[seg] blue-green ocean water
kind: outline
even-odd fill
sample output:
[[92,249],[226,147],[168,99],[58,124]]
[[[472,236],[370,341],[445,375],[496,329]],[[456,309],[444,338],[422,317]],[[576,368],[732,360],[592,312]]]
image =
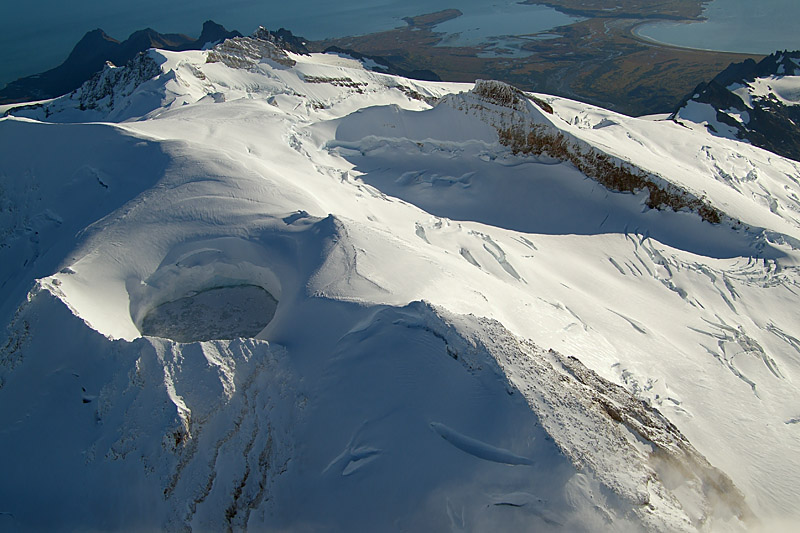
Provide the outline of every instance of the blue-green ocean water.
[[[283,26],[309,39],[357,35],[390,29],[404,24],[402,18],[452,8],[460,9],[465,15],[437,27],[448,34],[447,44],[474,44],[496,36],[538,33],[575,20],[548,7],[517,4],[519,0],[338,0],[299,0],[279,2],[264,0],[139,0],[135,2],[116,0],[75,0],[71,2],[41,0],[37,2],[7,2],[0,6],[0,87],[16,78],[44,71],[61,63],[78,40],[89,30],[101,28],[113,37],[123,41],[132,31],[149,27],[161,32],[185,33],[197,37],[204,21],[210,19],[246,34],[252,33],[259,24],[273,30]],[[800,49],[800,32],[796,29],[800,16],[800,0],[713,0],[706,10],[707,22],[689,24],[657,23],[641,27],[639,31],[642,36],[670,44],[697,48],[766,54],[783,48]]]

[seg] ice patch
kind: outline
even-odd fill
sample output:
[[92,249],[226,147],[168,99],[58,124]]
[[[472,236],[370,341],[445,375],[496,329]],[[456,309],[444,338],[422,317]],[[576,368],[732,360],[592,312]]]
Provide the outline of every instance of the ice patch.
[[143,335],[167,338],[180,342],[188,342],[255,337],[274,317],[278,302],[272,295],[261,287],[253,285],[243,285],[228,287],[217,287],[162,304],[150,311],[144,318],[141,325]]
[[750,85],[750,91],[753,96],[768,99],[771,97],[776,99],[783,104],[788,106],[800,104],[800,84],[797,76],[772,76],[764,78],[756,78]]
[[695,102],[690,100],[686,104],[684,108],[680,110],[679,115],[681,119],[688,120],[695,123],[704,125],[712,132],[720,136],[728,138],[735,139],[737,130],[725,124],[721,123],[717,120],[717,110],[709,104]]
[[734,118],[740,123],[744,124],[748,124],[750,120],[750,114],[746,111],[740,111],[735,108],[731,108],[724,110],[724,113]]
[[727,87],[728,90],[733,93],[740,97],[747,107],[753,109],[752,96],[750,92],[749,86],[736,83]]

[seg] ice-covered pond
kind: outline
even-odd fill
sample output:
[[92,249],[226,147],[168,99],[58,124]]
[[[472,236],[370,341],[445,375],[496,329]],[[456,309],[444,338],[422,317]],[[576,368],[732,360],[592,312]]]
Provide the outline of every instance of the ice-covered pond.
[[264,288],[254,285],[238,285],[206,289],[175,300],[164,303],[150,310],[141,322],[141,331],[143,335],[167,338],[180,342],[190,342],[220,339],[247,338],[256,336],[273,318],[278,304],[277,300]]

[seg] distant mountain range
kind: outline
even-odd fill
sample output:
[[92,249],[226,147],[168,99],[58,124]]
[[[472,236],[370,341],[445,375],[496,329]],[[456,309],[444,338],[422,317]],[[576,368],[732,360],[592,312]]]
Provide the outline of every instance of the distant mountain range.
[[[792,52],[775,52],[758,62],[751,59],[731,64],[709,82],[703,82],[681,100],[669,118],[680,123],[684,121],[705,125],[713,134],[745,141],[783,156],[800,161],[800,98],[794,88],[797,84],[786,77],[800,76],[800,51]],[[161,34],[150,28],[134,32],[125,40],[120,42],[98,29],[86,33],[61,65],[45,72],[16,80],[0,91],[0,104],[20,103],[53,98],[75,91],[85,82],[102,71],[107,62],[121,66],[126,64],[142,51],[152,48],[174,51],[202,49],[230,38],[243,36],[236,30],[231,31],[210,20],[204,23],[200,37],[195,39],[183,34]],[[367,55],[353,49],[328,46],[323,51],[343,55],[367,62],[373,71],[421,80],[442,81],[432,70],[413,70],[398,66],[397,62],[383,56]],[[308,54],[313,47],[304,39],[285,29],[270,31],[261,28],[259,38],[290,52]]]
[[[107,62],[120,66],[125,65],[141,52],[151,48],[173,51],[198,50],[233,37],[242,37],[241,33],[235,30],[230,31],[221,25],[209,20],[204,23],[200,38],[194,39],[184,34],[160,33],[150,28],[134,32],[126,40],[121,42],[109,36],[99,28],[86,33],[62,64],[45,72],[21,78],[6,85],[0,92],[0,104],[22,103],[58,97],[78,89],[82,84],[104,69]],[[426,69],[411,70],[400,68],[385,57],[361,55],[358,51],[331,46],[325,52],[340,53],[359,59],[372,60],[374,71],[428,81],[441,81],[437,74]],[[261,28],[259,38],[269,41],[281,48],[295,53],[308,54],[306,40],[283,28],[276,31],[268,31]]]
[[10,83],[0,91],[0,104],[5,104],[52,98],[63,95],[76,89],[98,71],[102,70],[106,62],[124,65],[140,52],[153,48],[175,51],[199,49],[231,37],[242,36],[238,31],[229,31],[221,25],[209,20],[204,23],[200,36],[196,40],[184,34],[162,34],[149,28],[134,32],[125,40],[121,42],[109,36],[102,29],[95,29],[85,34],[62,64],[45,72],[22,78]]
[[690,94],[686,96],[672,115],[675,121],[687,120],[702,123],[714,134],[748,141],[752,144],[789,158],[800,160],[800,95],[797,90],[800,73],[800,51],[790,52],[784,51],[771,54],[759,62],[751,60],[732,64],[708,83],[702,83]]

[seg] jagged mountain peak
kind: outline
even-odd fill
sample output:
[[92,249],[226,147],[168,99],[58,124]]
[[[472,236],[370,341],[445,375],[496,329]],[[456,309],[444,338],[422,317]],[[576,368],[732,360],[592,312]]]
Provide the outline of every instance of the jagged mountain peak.
[[800,75],[800,51],[784,51],[775,51],[758,62],[749,58],[741,63],[732,63],[712,80],[720,85],[726,86],[736,83],[743,83],[754,80],[759,77],[776,76],[793,76]]
[[181,50],[200,49],[210,43],[215,43],[230,37],[242,36],[238,31],[229,31],[211,21],[207,21],[199,38],[195,39],[182,34],[162,34],[150,28],[135,31],[125,40],[121,42],[109,36],[99,29],[93,30],[84,35],[61,65],[43,73],[20,79],[10,83],[0,91],[0,103],[14,103],[46,99],[60,96],[76,89],[83,83],[88,80],[109,61],[116,65],[122,65],[134,58],[137,54],[150,48],[158,48],[170,50]]
[[306,46],[306,40],[300,37],[295,36],[291,31],[281,28],[276,31],[271,31],[260,25],[252,35],[253,38],[269,42],[282,49],[288,51],[298,54],[308,55],[310,53]]
[[105,31],[97,27],[96,29],[86,32],[79,42],[78,44],[82,43],[95,42],[102,40],[107,41],[120,42],[112,37],[105,33]]
[[227,38],[242,36],[238,31],[229,31],[223,26],[211,20],[206,20],[203,25],[201,34],[197,41],[207,44],[215,44]]
[[777,51],[757,63],[751,59],[731,65],[709,82],[698,85],[692,93],[686,96],[670,117],[674,120],[702,124],[715,134],[742,140],[784,156],[800,161],[800,68],[800,52]]
[[[123,43],[127,43],[130,45],[135,45],[141,43],[147,45],[150,47],[156,47],[157,42],[166,44],[170,39],[170,35],[160,33],[150,27],[144,29],[138,30],[132,33]],[[176,34],[171,35],[180,39],[181,43],[191,41],[192,39],[186,35]]]
[[77,64],[86,60],[87,57],[93,57],[107,55],[118,46],[121,42],[106,34],[103,30],[98,28],[87,32],[75,46],[67,58],[65,62],[69,64]]

